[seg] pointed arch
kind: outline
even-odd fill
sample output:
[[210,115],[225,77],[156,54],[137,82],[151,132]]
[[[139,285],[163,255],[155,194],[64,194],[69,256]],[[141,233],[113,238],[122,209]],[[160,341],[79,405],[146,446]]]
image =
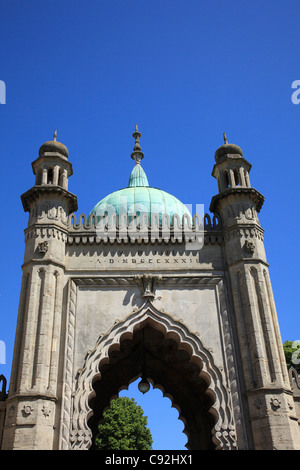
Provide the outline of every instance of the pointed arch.
[[188,352],[190,362],[198,366],[200,378],[207,383],[206,395],[210,398],[212,404],[209,410],[215,424],[211,430],[213,443],[217,449],[236,449],[236,439],[231,402],[222,372],[215,364],[211,353],[203,345],[199,337],[188,330],[182,323],[175,320],[169,315],[156,309],[148,299],[140,309],[132,313],[123,320],[115,323],[108,333],[99,337],[94,348],[87,354],[83,368],[78,373],[75,393],[73,399],[73,411],[70,438],[70,449],[89,449],[92,442],[92,432],[87,422],[93,414],[90,402],[96,394],[92,384],[101,377],[101,366],[109,363],[109,355],[112,350],[118,350],[122,340],[127,339],[132,339],[135,332],[148,325],[161,332],[166,337],[172,338],[177,344],[179,348]]

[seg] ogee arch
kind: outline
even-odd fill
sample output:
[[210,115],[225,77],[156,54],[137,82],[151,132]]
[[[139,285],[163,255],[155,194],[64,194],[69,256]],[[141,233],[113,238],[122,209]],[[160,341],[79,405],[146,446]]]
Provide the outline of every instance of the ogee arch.
[[109,356],[113,349],[118,350],[122,341],[126,339],[132,339],[135,332],[148,325],[161,332],[164,336],[175,340],[179,349],[185,350],[189,353],[190,361],[198,365],[200,377],[207,383],[206,394],[210,397],[212,405],[208,411],[213,417],[215,423],[211,431],[212,439],[216,449],[236,449],[236,437],[230,396],[224,383],[224,377],[222,372],[214,363],[212,355],[197,336],[189,332],[185,325],[175,320],[169,315],[156,309],[149,300],[138,310],[133,312],[123,320],[115,323],[108,333],[99,337],[93,350],[88,353],[85,360],[84,366],[78,373],[75,393],[73,399],[73,409],[70,439],[70,449],[89,449],[92,444],[92,431],[89,426],[88,422],[93,413],[90,403],[95,394],[93,383],[101,378],[100,370],[103,365],[109,363]]

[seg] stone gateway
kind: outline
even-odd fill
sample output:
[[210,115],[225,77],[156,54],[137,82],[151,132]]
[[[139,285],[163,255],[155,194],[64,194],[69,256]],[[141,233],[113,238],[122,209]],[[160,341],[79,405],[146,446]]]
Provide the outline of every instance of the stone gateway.
[[25,230],[25,253],[12,370],[8,394],[2,392],[0,406],[1,449],[93,449],[99,422],[111,399],[140,376],[144,387],[149,382],[169,396],[184,422],[188,449],[219,450],[249,449],[264,450],[300,449],[299,417],[296,411],[292,385],[287,371],[264,246],[264,232],[257,217],[265,199],[249,182],[250,165],[239,146],[227,142],[217,149],[212,175],[217,179],[218,193],[211,199],[210,214],[192,214],[177,198],[150,185],[141,164],[144,157],[139,141],[141,134],[136,126],[132,156],[134,166],[127,186],[106,196],[86,215],[76,216],[78,198],[67,189],[72,170],[68,149],[54,137],[40,147],[39,156],[32,164],[35,185],[21,196],[23,207],[29,214],[28,226]]

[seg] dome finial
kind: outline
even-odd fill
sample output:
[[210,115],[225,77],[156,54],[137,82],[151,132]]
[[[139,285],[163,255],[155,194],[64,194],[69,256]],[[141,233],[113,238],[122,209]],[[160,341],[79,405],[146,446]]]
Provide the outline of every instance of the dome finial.
[[224,144],[228,144],[228,142],[227,137],[225,132],[223,132]]
[[57,129],[55,129],[53,139],[53,141],[56,141],[57,139]]
[[138,129],[138,125],[136,124],[135,132],[131,135],[133,136],[135,140],[135,144],[133,148],[133,152],[130,157],[134,159],[136,164],[139,164],[142,158],[144,158],[144,155],[142,151],[141,152],[141,147],[139,141],[141,134]]

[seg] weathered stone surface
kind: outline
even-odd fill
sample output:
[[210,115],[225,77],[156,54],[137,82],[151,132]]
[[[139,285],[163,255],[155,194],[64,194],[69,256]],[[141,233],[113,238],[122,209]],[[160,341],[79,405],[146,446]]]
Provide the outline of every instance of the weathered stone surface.
[[[75,222],[70,213],[77,204],[76,197],[68,191],[68,177],[73,173],[66,148],[59,154],[59,144],[48,142],[33,166],[36,176],[36,186],[22,196],[24,208],[29,211],[29,223],[25,233],[25,256],[12,371],[8,398],[1,403],[2,449],[86,449],[92,447],[98,421],[111,398],[143,372],[143,350],[146,355],[147,373],[149,380],[171,398],[185,424],[189,449],[299,449],[299,394],[295,378],[291,386],[284,357],[264,246],[263,233],[257,214],[264,198],[250,186],[249,173],[251,166],[243,157],[239,148],[227,143],[218,152],[213,174],[218,180],[219,193],[212,201],[213,216],[206,215],[203,222],[203,242],[200,248],[190,244],[184,232],[171,235],[139,233],[134,238],[122,237],[118,231],[114,239],[100,237],[94,220],[89,222],[85,215]],[[236,151],[233,155],[226,153],[232,146]]]

